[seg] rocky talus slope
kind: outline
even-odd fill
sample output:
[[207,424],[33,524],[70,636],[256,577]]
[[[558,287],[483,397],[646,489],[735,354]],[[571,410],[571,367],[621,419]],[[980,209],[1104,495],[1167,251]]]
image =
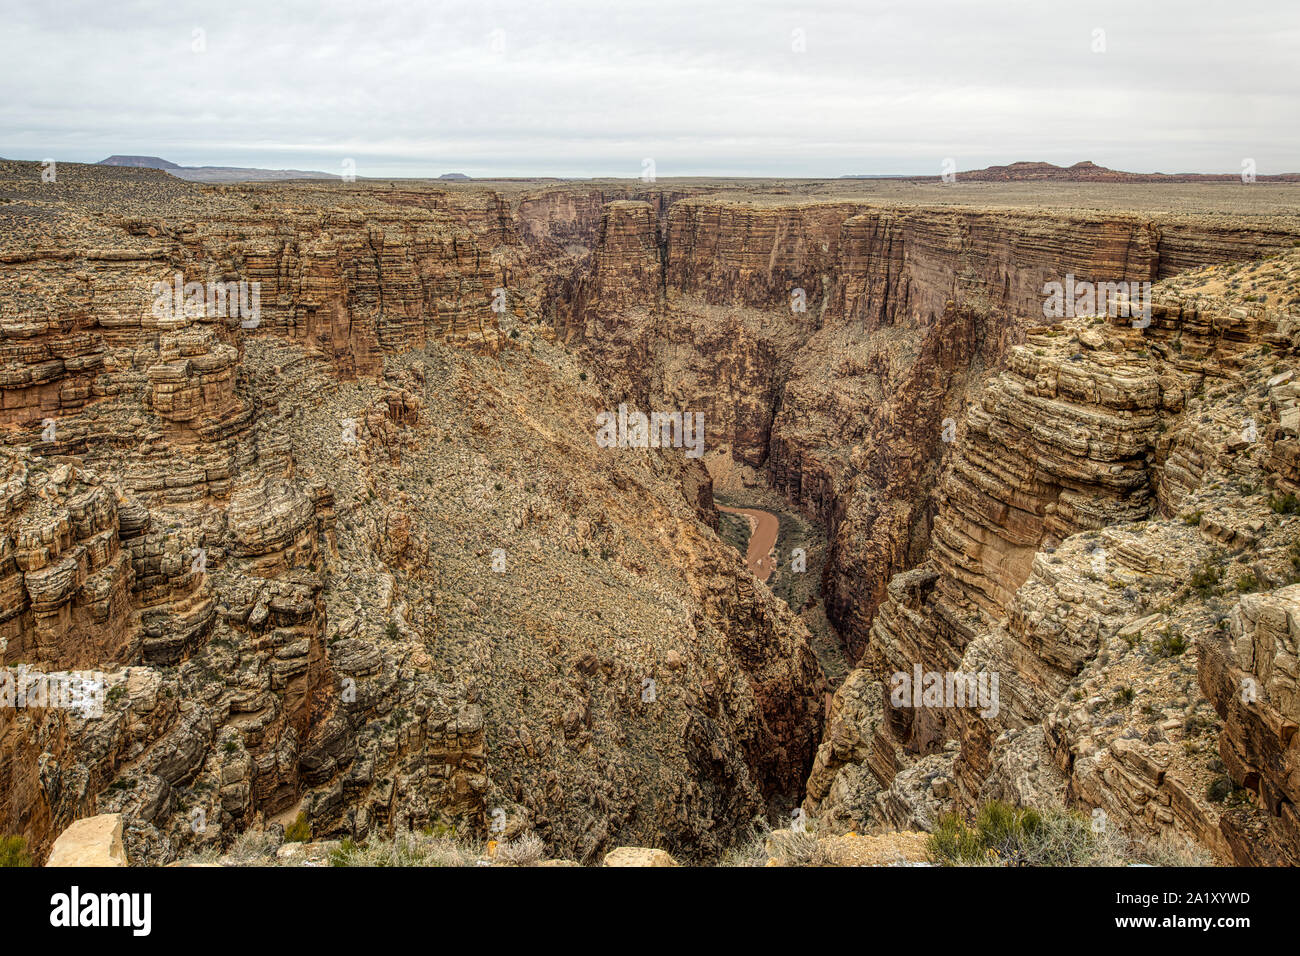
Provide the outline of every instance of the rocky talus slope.
[[[1096,823],[1148,840],[1173,832],[1193,839],[1226,863],[1296,863],[1300,855],[1295,809],[1296,633],[1292,614],[1300,571],[1295,465],[1300,435],[1296,374],[1300,312],[1202,292],[1181,281],[1157,293],[1151,327],[1135,330],[1125,320],[1081,319],[1033,330],[1007,355],[1006,368],[975,395],[956,434],[936,493],[938,508],[925,562],[889,581],[888,596],[873,619],[867,651],[835,696],[805,801],[806,811],[850,825],[930,825],[943,810],[969,810],[985,799],[1069,805],[1092,811]],[[894,673],[911,673],[921,671],[999,675],[1000,701],[996,710],[894,697]],[[1245,269],[1293,291],[1300,287],[1300,255],[1292,252]],[[1205,270],[1207,280],[1238,272],[1237,267]]]

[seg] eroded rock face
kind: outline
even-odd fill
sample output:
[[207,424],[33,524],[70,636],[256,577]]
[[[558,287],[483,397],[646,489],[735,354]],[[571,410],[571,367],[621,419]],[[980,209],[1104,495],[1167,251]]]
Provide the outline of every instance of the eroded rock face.
[[[592,861],[623,841],[669,846],[695,856],[720,852],[736,831],[800,785],[819,735],[823,679],[800,620],[745,573],[742,560],[718,540],[707,472],[676,450],[599,449],[594,417],[608,402],[535,311],[562,264],[583,257],[601,217],[659,215],[655,206],[572,192],[555,201],[415,190],[353,199],[306,189],[271,212],[250,194],[72,168],[46,217],[15,211],[0,260],[6,379],[0,662],[10,667],[93,669],[103,688],[103,715],[52,706],[0,710],[0,822],[42,855],[72,819],[99,812],[121,815],[129,860],[152,864],[231,840],[243,829],[302,814],[317,835],[362,835],[446,824],[483,832],[495,822],[536,831],[565,855]],[[172,276],[260,282],[260,316],[189,314],[154,308],[154,283]],[[657,250],[649,250],[645,276],[658,282]]]
[[[1286,667],[1291,653],[1286,610],[1292,588],[1238,597],[1295,580],[1286,494],[1295,487],[1285,462],[1291,436],[1285,420],[1299,322],[1277,310],[1171,297],[1156,301],[1149,329],[1093,319],[1030,332],[970,407],[937,490],[938,507],[925,563],[892,579],[859,667],[837,692],[805,800],[806,811],[835,819],[923,826],[950,793],[959,811],[993,798],[1024,804],[1068,803],[1144,843],[1170,833],[1191,837],[1221,859],[1243,863],[1287,860],[1296,847],[1287,784]],[[996,706],[892,697],[891,681],[914,670],[944,674],[997,675]],[[1242,704],[1245,681],[1276,692]],[[1234,784],[1248,796],[1224,802]]]
[[90,666],[102,660],[119,660],[132,652],[127,621],[134,567],[129,535],[124,542],[118,508],[131,505],[121,489],[72,461],[52,466],[20,455],[5,456],[4,510],[13,530],[5,539],[5,603],[0,615],[4,622],[5,660],[22,660],[72,668]]
[[[889,575],[923,560],[936,510],[928,502],[950,434],[963,422],[966,396],[1043,317],[1044,286],[1068,275],[1118,282],[1154,281],[1181,269],[1290,246],[1288,233],[1243,225],[1228,243],[1220,222],[1032,210],[975,210],[934,207],[878,209],[854,202],[761,202],[695,195],[670,204],[665,221],[646,202],[608,205],[591,272],[559,292],[555,306],[568,338],[607,371],[622,398],[656,407],[701,409],[709,423],[709,468],[723,488],[768,482],[827,525],[833,536],[827,581],[827,610],[854,656],[862,654]],[[1078,438],[1051,430],[1105,425],[1085,404],[1137,413],[1150,427],[1157,386],[1146,363],[1084,346],[1086,363],[1045,370],[1053,382],[1037,385],[1027,359],[1019,358],[1027,385],[1001,402],[1074,403],[1077,417],[1023,436],[1068,470]],[[1086,498],[1064,487],[1058,531],[1099,526],[1112,516],[1075,514]],[[1145,454],[1130,433],[1113,453],[1117,462]],[[1122,497],[1124,482],[1146,481],[1141,474],[1105,478]],[[1034,535],[1034,529],[1013,527],[1025,517],[1010,512],[1008,535]],[[1032,548],[1005,575],[1023,577]],[[663,259],[659,282],[653,274],[656,257]],[[1065,483],[1089,479],[1062,474]]]
[[1245,862],[1297,864],[1300,835],[1296,812],[1297,751],[1293,743],[1300,721],[1297,681],[1297,636],[1300,632],[1300,586],[1292,585],[1267,594],[1245,594],[1231,615],[1226,634],[1221,630],[1199,643],[1201,688],[1214,705],[1224,723],[1220,738],[1220,753],[1231,777],[1256,794],[1270,818],[1266,840],[1236,818],[1228,818],[1223,826],[1235,857]]
[[[685,860],[717,854],[751,821],[809,785],[808,807],[855,825],[927,826],[939,812],[996,793],[1093,805],[1128,827],[1222,834],[1228,850],[1266,822],[1243,806],[1233,830],[1200,797],[1207,767],[1179,761],[1217,731],[1207,699],[1182,688],[1199,647],[1158,659],[1116,724],[1107,704],[1124,628],[1151,615],[1214,549],[1276,544],[1285,531],[1259,494],[1245,517],[1211,493],[1227,477],[1296,488],[1297,394],[1249,350],[1264,342],[1289,357],[1295,328],[1264,312],[1165,302],[1145,334],[1081,325],[1061,335],[1024,331],[1048,281],[1067,273],[1154,279],[1185,263],[1245,258],[1292,241],[1289,221],[1225,225],[1192,218],[960,209],[801,196],[771,202],[704,187],[197,186],[148,171],[60,167],[59,184],[41,184],[35,164],[0,163],[0,427],[0,665],[102,670],[104,715],[52,707],[0,711],[0,823],[43,853],[74,818],[119,812],[130,861],[159,863],[301,813],[318,837],[448,825],[539,832],[557,855],[591,862],[618,845],[666,846]],[[827,609],[867,664],[841,685],[822,736],[824,681],[799,618],[753,579],[716,533],[712,485],[769,482],[832,529]],[[890,706],[887,671],[904,663],[1003,669],[1004,705],[988,718]],[[677,451],[598,447],[594,417],[624,401],[705,413],[708,469]],[[159,310],[155,283],[257,283],[257,315]],[[1268,394],[1248,453],[1232,442],[1241,403],[1196,398],[1205,381]],[[1217,626],[1212,610],[1164,615],[1181,636]],[[962,399],[1005,357],[1008,367],[967,414]],[[1096,533],[1110,557],[1099,582],[1081,537]],[[1137,740],[1125,732],[1145,705],[1159,716]],[[1255,569],[1271,585],[1286,564],[1279,558]],[[1158,518],[1160,536],[1137,538],[1136,523]],[[1140,616],[1115,594],[1144,593]],[[1194,526],[1169,516],[1201,509]]]

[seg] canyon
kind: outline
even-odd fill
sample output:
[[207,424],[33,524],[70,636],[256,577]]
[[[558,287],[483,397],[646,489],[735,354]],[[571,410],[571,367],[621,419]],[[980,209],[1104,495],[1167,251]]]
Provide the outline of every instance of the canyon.
[[[152,169],[64,164],[50,184],[35,163],[0,161],[0,666],[104,672],[104,712],[0,708],[0,827],[42,855],[75,819],[118,812],[129,861],[158,865],[300,815],[316,834],[360,839],[428,826],[541,837],[554,852],[585,863],[622,844],[661,847],[696,863],[713,861],[755,824],[802,811],[838,830],[930,829],[939,815],[996,799],[1093,811],[1137,841],[1188,838],[1226,864],[1298,861],[1295,497],[1299,490],[1300,185],[733,180],[191,184]],[[763,511],[762,491],[825,530],[815,606],[780,600],[720,536],[715,492]],[[706,452],[597,446],[596,417],[620,406],[703,414]],[[1155,285],[1150,326],[1102,315],[1045,321],[1044,287],[1067,277]],[[998,712],[892,705],[888,675],[914,669],[1000,674]],[[229,316],[153,313],[151,287],[180,273],[186,281],[258,283],[260,316],[252,328]],[[1220,777],[1232,800],[1210,799]]]

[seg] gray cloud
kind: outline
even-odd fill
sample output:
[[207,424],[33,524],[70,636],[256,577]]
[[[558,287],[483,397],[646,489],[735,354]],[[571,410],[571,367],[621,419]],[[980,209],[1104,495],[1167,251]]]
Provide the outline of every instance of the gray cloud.
[[[927,3],[623,2],[374,3],[350,2],[27,4],[11,8],[0,44],[0,156],[92,161],[114,152],[152,153],[186,164],[249,165],[337,170],[352,157],[360,175],[639,175],[643,158],[653,157],[659,175],[838,175],[846,173],[936,172],[946,156],[963,169],[1029,158],[1068,163],[1084,159],[1134,171],[1238,171],[1243,157],[1253,157],[1261,173],[1300,170],[1300,7],[1290,0],[1232,6],[1203,2],[993,3]],[[1097,29],[1105,33],[1105,53],[1092,52]]]

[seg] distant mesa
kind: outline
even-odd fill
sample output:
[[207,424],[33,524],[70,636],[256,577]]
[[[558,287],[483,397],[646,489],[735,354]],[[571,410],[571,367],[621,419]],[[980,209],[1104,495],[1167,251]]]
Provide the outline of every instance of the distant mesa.
[[[955,172],[957,182],[1061,182],[1146,183],[1241,182],[1241,172],[1215,174],[1195,173],[1135,173],[1110,169],[1086,160],[1067,167],[1045,162],[1022,162],[999,166],[991,166],[983,169]],[[1255,182],[1300,182],[1300,174],[1255,175]],[[931,182],[942,180],[941,175],[908,176],[902,175],[896,177],[848,176],[842,178],[860,179],[867,178],[894,178],[902,180]]]
[[221,183],[247,181],[273,181],[306,179],[329,180],[342,179],[339,175],[322,172],[286,169],[277,170],[256,168],[211,166],[182,166],[156,156],[124,155],[114,155],[100,161],[97,165],[159,169],[183,180],[208,183]]
[[183,168],[177,164],[159,157],[131,155],[113,155],[101,161],[95,165],[121,166],[170,170]]
[[462,173],[452,172],[454,173],[445,173],[438,177],[439,180],[470,181],[471,177]]

